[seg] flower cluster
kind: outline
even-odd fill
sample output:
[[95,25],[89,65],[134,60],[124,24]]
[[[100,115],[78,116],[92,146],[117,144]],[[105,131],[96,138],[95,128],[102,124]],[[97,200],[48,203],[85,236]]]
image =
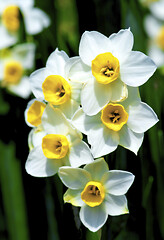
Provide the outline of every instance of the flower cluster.
[[[35,98],[29,102],[25,111],[25,121],[31,128],[28,139],[29,147],[30,151],[26,163],[26,170],[30,175],[38,177],[47,177],[58,173],[61,180],[68,188],[64,196],[64,201],[81,208],[79,215],[82,222],[87,228],[94,232],[101,228],[107,220],[108,214],[113,216],[128,213],[127,199],[125,195],[134,180],[134,176],[131,172],[116,170],[109,170],[108,165],[103,157],[112,152],[120,145],[136,154],[141,146],[144,136],[144,132],[157,123],[158,119],[154,111],[145,103],[141,101],[138,87],[145,83],[153,74],[156,69],[154,62],[147,56],[140,52],[132,50],[134,40],[133,35],[129,28],[112,34],[109,38],[96,31],[86,32],[81,37],[79,48],[79,56],[69,58],[67,54],[63,51],[55,50],[49,57],[44,68],[39,69],[33,72],[30,77],[31,88]],[[87,136],[87,141],[84,141],[83,134]]]
[[159,0],[151,3],[149,6],[150,13],[145,17],[144,26],[145,24],[145,29],[148,35],[149,39],[148,55],[153,59],[158,67],[163,67],[164,65],[164,0]]
[[[28,98],[31,93],[31,88],[29,84],[29,75],[33,69],[34,65],[35,55],[35,45],[33,40],[32,35],[40,33],[44,28],[49,26],[50,22],[49,18],[43,11],[38,8],[34,7],[34,0],[6,0],[0,2],[0,37],[1,35],[0,44],[0,80],[1,86],[6,88],[11,92],[22,98]],[[20,40],[22,34],[26,36],[23,43],[19,44]],[[30,40],[27,39],[30,35]]]

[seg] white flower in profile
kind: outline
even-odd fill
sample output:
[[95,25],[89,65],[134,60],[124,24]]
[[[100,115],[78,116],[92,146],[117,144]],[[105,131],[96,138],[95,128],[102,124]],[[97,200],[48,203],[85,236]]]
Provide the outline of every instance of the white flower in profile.
[[83,133],[87,135],[88,142],[91,146],[91,152],[95,158],[103,156],[110,153],[116,149],[118,145],[120,145],[127,149],[131,150],[136,154],[142,143],[145,131],[146,131],[158,122],[158,119],[155,113],[147,104],[140,101],[140,99],[137,88],[128,87],[129,94],[128,98],[124,101],[120,103],[110,103],[105,106],[99,113],[93,116],[89,116],[84,113],[82,109],[78,110],[75,114],[72,120],[72,124],[79,130]]
[[35,45],[32,43],[24,43],[26,44],[21,44],[14,47],[8,50],[1,50],[0,61],[0,82],[2,87],[4,87],[11,92],[20,97],[24,98],[28,98],[31,93],[31,89],[29,81],[28,72],[29,71],[31,71],[34,65],[35,53]]
[[42,115],[46,107],[46,103],[42,100],[34,98],[35,99],[30,100],[28,103],[24,113],[25,119],[26,124],[30,127],[39,127],[41,125],[41,121]]
[[41,120],[40,131],[37,132],[38,128],[33,128],[29,136],[29,144],[30,150],[29,155],[27,159],[25,168],[28,173],[33,176],[40,177],[45,177],[54,175],[58,171],[59,167],[63,166],[67,166],[78,167],[84,164],[94,161],[88,146],[82,139],[82,134],[75,129],[65,117],[59,108],[53,108],[48,103],[42,115]]
[[149,8],[151,12],[156,18],[160,20],[164,20],[164,0],[160,0],[152,2],[152,4],[150,4]]
[[145,83],[152,75],[156,69],[154,62],[149,57],[142,53],[137,51],[132,51],[133,43],[134,42],[133,35],[129,28],[113,34],[109,37],[107,37],[100,33],[95,31],[88,32],[87,31],[82,35],[79,48],[79,52],[80,58],[74,63],[70,69],[70,77],[72,81],[78,81],[85,82],[81,95],[81,102],[84,112],[88,115],[95,115],[110,101],[119,102],[127,98],[128,95],[127,86],[137,87]]
[[26,34],[32,35],[40,33],[44,28],[49,26],[50,22],[50,20],[46,13],[44,13],[41,9],[34,7],[34,1],[32,0],[4,0],[6,1],[1,1],[0,6],[0,18],[1,16],[0,25],[0,37],[1,35],[0,44],[0,49],[5,48],[12,45],[16,43],[18,39],[18,34],[20,27],[22,23],[21,16],[22,15],[24,22]]
[[148,54],[154,61],[158,67],[164,66],[164,21],[163,23],[155,18],[151,15],[147,15],[149,16],[146,16],[144,21],[145,29],[149,37],[148,53]]
[[108,166],[104,159],[102,158],[96,160],[92,163],[86,165],[83,169],[79,168],[65,167],[61,167],[59,170],[59,176],[62,182],[69,188],[64,195],[64,202],[71,203],[72,205],[81,207],[79,215],[82,222],[89,230],[95,232],[99,230],[105,223],[109,215],[116,216],[129,213],[127,204],[127,200],[125,195],[132,184],[134,180],[134,176],[131,172],[116,170],[109,170]]
[[38,70],[32,73],[30,77],[31,86],[33,94],[37,98],[44,99],[45,101],[50,103],[57,108],[60,108],[67,118],[71,119],[71,118],[80,105],[80,96],[82,84],[80,83],[72,82],[69,80],[69,76],[68,72],[71,65],[75,60],[77,58],[69,58],[67,54],[63,51],[56,49],[49,57],[46,64],[46,67]]

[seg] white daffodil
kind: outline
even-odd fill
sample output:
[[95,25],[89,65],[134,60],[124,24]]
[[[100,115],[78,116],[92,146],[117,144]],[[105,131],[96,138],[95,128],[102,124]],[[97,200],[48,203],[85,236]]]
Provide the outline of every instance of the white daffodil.
[[95,232],[101,228],[105,223],[107,219],[108,215],[115,216],[129,213],[127,204],[127,200],[125,195],[128,190],[132,184],[134,180],[134,175],[131,173],[126,171],[112,170],[109,171],[108,166],[104,159],[102,158],[96,160],[92,163],[86,165],[83,169],[79,168],[65,167],[61,167],[59,170],[59,176],[63,183],[69,188],[66,192],[64,196],[64,201],[72,204],[72,205],[81,207],[79,215],[82,222],[89,230]]
[[145,131],[146,131],[151,127],[158,122],[158,118],[154,112],[147,104],[140,101],[140,99],[137,88],[128,87],[129,97],[124,101],[120,103],[110,103],[105,106],[101,112],[94,116],[89,116],[84,113],[82,109],[78,110],[75,114],[72,120],[72,124],[79,130],[85,134],[86,134],[88,138],[88,142],[91,146],[91,152],[95,158],[103,156],[113,151],[120,145],[132,151],[136,154],[142,143]]
[[6,87],[9,91],[23,98],[28,98],[31,92],[31,86],[30,88],[29,78],[27,75],[27,71],[33,70],[32,69],[34,64],[35,50],[35,45],[32,43],[27,43],[25,44],[21,44],[16,46],[9,50],[1,50],[0,54],[0,79],[1,85],[2,87]]
[[[82,136],[70,123],[65,117],[61,110],[47,105],[42,115],[41,122],[41,129],[36,136],[37,131],[38,130],[34,128],[29,137],[30,147],[32,149],[29,154],[28,158],[26,162],[26,170],[30,175],[38,177],[45,177],[54,175],[58,171],[59,167],[63,166],[67,166],[78,167],[84,164],[92,162],[93,158],[90,152],[88,145],[82,141]],[[39,136],[44,136],[39,138]]]
[[44,28],[49,26],[50,22],[50,20],[48,16],[43,11],[39,9],[34,7],[34,1],[32,0],[4,0],[6,1],[1,0],[0,3],[0,37],[1,35],[0,44],[0,49],[5,48],[12,45],[16,43],[18,38],[18,34],[21,24],[21,14],[23,17],[25,27],[25,31],[30,35],[36,34],[42,31],[43,29]]
[[67,54],[63,51],[56,49],[49,57],[46,64],[46,67],[38,70],[32,73],[30,79],[32,91],[36,98],[44,99],[45,101],[50,103],[57,108],[60,108],[66,116],[67,118],[71,119],[71,118],[80,105],[80,94],[82,85],[81,83],[71,82],[69,79],[69,74],[68,74],[71,63],[77,58],[69,58]]
[[69,73],[71,81],[80,81],[85,83],[81,93],[81,102],[84,112],[88,115],[95,115],[110,101],[118,102],[126,99],[128,95],[127,86],[137,87],[145,83],[152,75],[156,69],[156,67],[153,61],[143,53],[136,51],[132,51],[133,43],[133,33],[128,29],[124,30],[121,30],[117,33],[112,34],[109,38],[100,33],[95,31],[87,32],[87,31],[82,35],[79,48],[79,53],[80,57],[72,66]]
[[149,5],[149,8],[151,12],[156,18],[160,20],[164,20],[164,0],[160,0],[156,1],[152,2],[153,3]]
[[164,21],[163,23],[158,20],[151,15],[147,15],[144,22],[145,28],[145,29],[150,39],[150,41],[148,47],[148,54],[155,62],[158,67],[164,66]]

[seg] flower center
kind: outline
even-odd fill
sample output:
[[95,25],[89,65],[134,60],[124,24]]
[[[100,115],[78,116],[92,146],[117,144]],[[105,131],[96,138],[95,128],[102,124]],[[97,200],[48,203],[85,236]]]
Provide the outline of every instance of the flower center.
[[42,85],[43,93],[46,101],[47,101],[55,105],[60,105],[64,103],[70,99],[71,91],[71,89],[69,83],[62,77],[58,75],[49,75],[45,80]]
[[27,121],[34,126],[36,126],[36,127],[40,125],[41,123],[41,118],[46,106],[47,105],[42,102],[36,101],[34,102],[33,102],[31,106],[29,108],[27,112]]
[[21,64],[19,62],[15,61],[13,61],[6,63],[6,64],[4,68],[4,79],[5,83],[10,84],[17,84],[20,80],[23,74],[23,68]]
[[20,25],[19,14],[19,10],[18,6],[17,6],[11,5],[13,6],[9,6],[6,8],[5,9],[2,14],[2,21],[5,26],[7,30],[12,31],[14,32],[18,30]]
[[119,131],[123,126],[123,125],[127,123],[128,118],[128,114],[125,110],[123,106],[119,104],[115,104],[109,103],[109,104],[105,106],[101,113],[101,120],[105,126],[106,125],[109,129],[116,131]]
[[157,45],[163,50],[164,50],[164,26],[161,28],[156,40],[157,41]]
[[119,77],[120,66],[119,65],[119,60],[115,57],[109,52],[101,54],[100,54],[96,56],[96,57],[92,62],[92,73],[93,75],[99,83],[103,84],[107,84],[114,81],[115,80]]
[[42,143],[42,149],[45,156],[50,159],[60,159],[66,156],[67,153],[69,149],[69,143],[67,139],[64,135],[54,134],[49,134],[44,137],[43,136]]
[[103,187],[101,183],[93,181],[91,181],[87,183],[84,189],[81,194],[81,197],[84,202],[91,207],[94,207],[99,205],[103,202],[105,195],[104,187]]

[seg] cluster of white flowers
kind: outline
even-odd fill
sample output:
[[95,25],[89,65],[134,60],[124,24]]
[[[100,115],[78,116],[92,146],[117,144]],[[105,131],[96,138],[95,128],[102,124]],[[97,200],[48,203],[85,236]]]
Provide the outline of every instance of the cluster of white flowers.
[[164,0],[155,0],[157,1],[153,1],[149,4],[149,8],[150,12],[145,18],[144,25],[145,25],[145,29],[148,35],[150,42],[149,40],[148,54],[155,62],[158,67],[164,67]]
[[[145,83],[153,74],[156,69],[154,62],[146,55],[137,51],[132,51],[133,43],[133,35],[129,28],[112,34],[109,38],[96,31],[86,32],[81,37],[79,48],[79,56],[69,58],[65,52],[57,49],[49,56],[45,68],[39,69],[32,73],[30,78],[31,88],[35,98],[29,102],[25,111],[25,119],[27,124],[32,128],[29,134],[28,140],[30,149],[25,168],[30,175],[38,177],[47,177],[58,173],[61,180],[69,189],[64,195],[64,201],[80,207],[80,218],[83,224],[89,229],[94,232],[101,228],[107,220],[108,214],[113,216],[128,213],[127,201],[125,194],[133,182],[135,176],[131,173],[126,171],[114,170],[109,171],[108,165],[102,157],[114,151],[119,145],[137,154],[138,151],[143,141],[144,133],[146,131],[159,121],[155,113],[146,103],[142,102],[139,93],[138,87]],[[84,133],[87,137],[86,143],[83,138]],[[85,165],[82,169],[81,165]]]
[[25,35],[29,36],[40,33],[44,28],[49,26],[50,20],[48,16],[41,10],[35,7],[34,6],[34,0],[7,0],[3,1],[1,0],[0,3],[0,60],[0,84],[11,92],[22,98],[28,98],[31,93],[31,89],[28,76],[34,66],[35,54],[35,45],[32,38],[31,38],[30,42],[25,41],[24,43],[18,45],[19,37],[24,26]]

